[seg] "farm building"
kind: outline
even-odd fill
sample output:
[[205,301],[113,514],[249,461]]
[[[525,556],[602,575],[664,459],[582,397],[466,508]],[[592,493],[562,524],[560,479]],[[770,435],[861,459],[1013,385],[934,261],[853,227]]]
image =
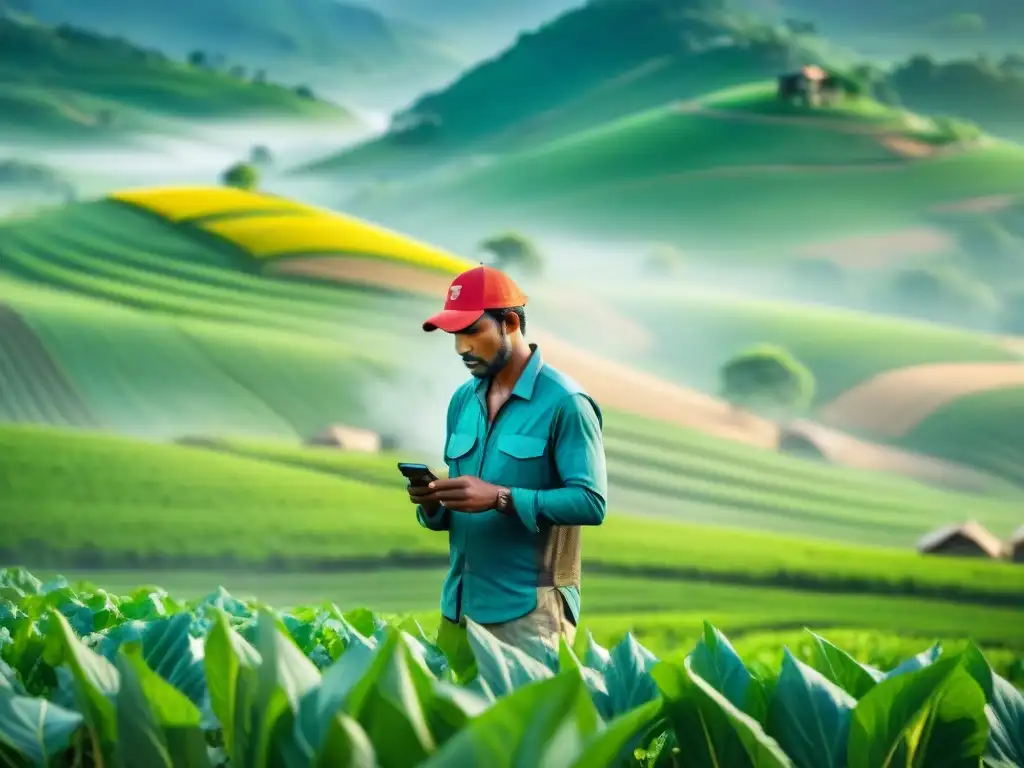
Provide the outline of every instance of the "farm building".
[[1020,526],[1011,537],[1009,544],[1010,556],[1014,562],[1024,563],[1024,526]]
[[842,92],[834,78],[821,67],[814,65],[809,65],[803,67],[795,72],[783,74],[778,77],[778,88],[777,95],[778,99],[786,102],[808,106],[815,106],[834,103],[840,96]]
[[359,427],[351,427],[344,424],[333,424],[318,432],[306,441],[306,445],[329,445],[343,451],[356,451],[363,454],[376,454],[382,451],[394,451],[398,445],[397,439],[390,435],[381,435],[371,429],[363,429]]
[[309,445],[334,447],[342,450],[369,453],[376,453],[389,447],[386,439],[374,431],[340,424],[335,424],[326,427],[307,441]]
[[923,554],[946,555],[965,557],[980,557],[998,559],[1004,556],[1006,549],[1002,541],[974,520],[962,524],[945,526],[924,536],[918,543],[918,550]]

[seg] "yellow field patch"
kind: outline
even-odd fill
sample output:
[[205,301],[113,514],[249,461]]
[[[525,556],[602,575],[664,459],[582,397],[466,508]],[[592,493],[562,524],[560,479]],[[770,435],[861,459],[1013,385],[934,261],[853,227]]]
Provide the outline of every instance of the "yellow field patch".
[[230,187],[162,187],[121,191],[111,194],[109,198],[141,207],[175,222],[179,222],[200,217],[220,214],[286,210],[301,214],[317,215],[321,213],[316,209],[287,199]]
[[277,215],[218,220],[201,225],[204,230],[228,240],[259,259],[284,256],[343,255],[381,257],[428,269],[457,274],[477,265],[471,262],[394,232],[361,220],[331,213],[310,216],[292,215]]

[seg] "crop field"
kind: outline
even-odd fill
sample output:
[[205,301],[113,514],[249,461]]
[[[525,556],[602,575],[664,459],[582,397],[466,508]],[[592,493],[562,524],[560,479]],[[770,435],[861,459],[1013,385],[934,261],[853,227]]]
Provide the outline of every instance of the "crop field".
[[268,214],[283,212],[307,213],[311,215],[316,211],[312,207],[289,199],[231,187],[212,187],[204,189],[185,187],[178,188],[134,189],[113,192],[109,195],[111,199],[142,208],[172,222],[183,222],[225,215],[236,215],[253,213]]
[[[584,577],[582,626],[603,642],[616,643],[627,630],[657,652],[668,655],[699,634],[702,621],[709,618],[732,637],[756,639],[795,626],[829,627],[832,631],[857,625],[858,631],[881,638],[942,638],[951,643],[968,636],[1010,660],[1024,649],[1024,635],[1014,620],[1014,609],[895,596],[828,594],[763,586],[744,586],[637,576],[613,576],[598,572]],[[90,582],[110,592],[124,595],[136,589],[141,579],[160,585],[181,599],[200,599],[219,584],[239,598],[260,600],[288,610],[302,604],[332,603],[347,611],[363,607],[386,614],[413,614],[426,630],[436,630],[439,621],[438,602],[445,571],[437,568],[392,568],[357,572],[252,573],[224,571],[106,571],[84,570],[38,571],[39,578],[48,579],[61,575]]]
[[[996,532],[1009,533],[1019,516],[1016,509],[1022,497],[1020,489],[995,485],[992,490],[1005,493],[1002,499],[975,498],[937,490],[900,478],[812,463],[711,437],[696,431],[664,426],[614,411],[606,414],[605,445],[614,503],[627,511],[677,520],[873,544],[909,546],[940,521],[958,521],[965,503]],[[236,454],[315,470],[399,490],[403,486],[392,465],[399,456],[376,457],[268,441],[229,440],[221,441],[220,448]],[[445,469],[437,458],[440,473]]]
[[[14,717],[0,718],[0,755],[9,763],[60,767],[122,764],[126,752],[148,764],[195,768],[263,763],[369,766],[518,765],[526,762],[573,768],[754,766],[816,768],[823,754],[856,768],[890,764],[894,752],[927,766],[953,753],[974,764],[1013,765],[1024,759],[1020,718],[1024,697],[977,643],[922,645],[918,654],[876,667],[809,630],[790,647],[742,656],[713,622],[706,620],[688,653],[661,660],[630,633],[608,649],[589,632],[580,632],[572,646],[511,648],[474,623],[428,633],[411,617],[383,617],[361,608],[344,612],[334,604],[299,606],[283,613],[264,603],[244,603],[222,589],[188,602],[155,587],[140,587],[122,595],[59,579],[44,584],[23,569],[0,571],[0,624],[15,641],[0,646],[3,663],[0,708]],[[809,730],[800,723],[813,712],[820,727]]]
[[[48,428],[7,426],[0,431],[4,461],[0,475],[9,490],[0,501],[0,515],[5,521],[5,561],[77,563],[82,567],[157,567],[179,563],[195,567],[269,567],[279,570],[348,570],[363,562],[385,568],[403,564],[443,564],[447,558],[447,538],[416,526],[398,472],[384,473],[398,457],[384,454],[376,467],[365,458],[353,459],[348,468],[325,473],[323,453],[311,452],[307,470],[298,453],[255,446],[248,457],[197,447],[162,444]],[[745,530],[618,513],[614,498],[606,522],[587,534],[587,563],[595,572],[667,575],[674,578],[707,578],[724,582],[911,595],[930,594],[1015,604],[1024,585],[1024,570],[1009,563],[923,557],[901,546],[873,546],[813,537],[829,531],[806,521],[801,535]],[[899,518],[918,515],[920,531],[963,517],[953,494],[948,518],[927,515],[929,502],[943,497],[924,490],[918,500],[909,497],[889,514],[890,529],[875,540],[894,545],[898,532],[911,536]],[[1002,535],[1017,523],[1019,503],[978,500],[975,512]],[[871,500],[847,509],[849,529],[855,528],[858,514],[872,514]],[[40,540],[39,530],[49,531],[46,541]],[[95,522],[83,525],[83,513]]]
[[[395,302],[386,287],[272,278],[260,273],[262,261],[195,226],[263,227],[279,218],[259,218],[274,199],[258,196],[248,212],[249,194],[229,189],[190,196],[172,189],[125,192],[118,199],[75,205],[0,227],[0,281],[6,274],[19,282],[4,282],[4,302],[32,331],[93,419],[81,416],[82,423],[135,424],[135,434],[156,423],[158,433],[166,433],[165,421],[153,416],[170,405],[186,419],[182,431],[213,414],[212,423],[242,434],[303,434],[337,420],[359,421],[358,403],[346,396],[384,375],[412,341],[421,318],[434,304],[407,294]],[[764,329],[774,329],[772,339],[792,347],[817,373],[821,400],[880,370],[930,360],[1005,360],[1014,357],[1000,345],[970,334],[920,324],[839,311],[794,308],[776,303],[696,298],[668,300],[654,292],[641,301],[621,296],[621,302],[653,329],[665,328],[664,313],[683,312],[706,332],[684,340],[686,366],[675,365],[671,356],[655,363],[666,377],[714,387],[713,375],[725,352],[763,337]],[[173,223],[134,207],[145,204],[170,217],[194,222]],[[23,398],[27,412],[52,407]],[[320,212],[285,219],[316,222]],[[836,365],[835,344],[843,344],[842,365]],[[318,226],[302,230],[317,239]]]

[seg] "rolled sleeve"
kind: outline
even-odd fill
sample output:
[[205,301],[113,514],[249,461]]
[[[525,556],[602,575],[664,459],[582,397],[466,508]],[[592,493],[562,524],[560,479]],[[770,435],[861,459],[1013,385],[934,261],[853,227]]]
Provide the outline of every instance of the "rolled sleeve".
[[515,513],[524,526],[530,531],[536,533],[540,531],[537,521],[537,498],[540,491],[522,488],[511,488],[512,505]]
[[432,515],[428,515],[421,505],[417,505],[416,509],[417,515],[417,519],[421,526],[433,531],[445,531],[450,529],[450,511],[446,508],[442,506],[436,514]]
[[607,490],[607,473],[600,410],[588,396],[574,393],[560,403],[553,424],[553,456],[563,486],[548,490],[511,489],[513,504],[517,515],[528,529],[537,532],[541,521],[556,525],[600,525],[605,517]]

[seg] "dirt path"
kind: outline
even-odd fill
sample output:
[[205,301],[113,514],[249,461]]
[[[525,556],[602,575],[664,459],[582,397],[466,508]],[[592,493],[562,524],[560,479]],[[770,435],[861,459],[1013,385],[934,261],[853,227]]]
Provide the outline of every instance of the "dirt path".
[[[777,445],[777,427],[769,421],[747,414],[737,413],[725,403],[698,392],[632,369],[581,349],[545,332],[530,329],[530,336],[541,346],[546,360],[574,378],[604,406],[673,424],[693,428],[725,438],[772,449]],[[450,276],[426,274],[420,269],[372,259],[323,257],[291,259],[268,265],[269,273],[296,274],[349,283],[363,284],[437,297],[440,303],[450,283]]]
[[904,436],[935,411],[960,397],[997,389],[1024,386],[1024,362],[1018,363],[968,363],[930,364],[906,367],[882,373],[848,390],[819,411],[821,422],[833,427],[869,433],[880,438],[898,438]]
[[852,468],[902,475],[931,485],[969,492],[984,492],[991,489],[994,480],[982,472],[966,466],[865,441],[815,422],[801,420],[790,423],[783,431],[779,439],[786,440],[800,438],[812,444],[829,462]]

